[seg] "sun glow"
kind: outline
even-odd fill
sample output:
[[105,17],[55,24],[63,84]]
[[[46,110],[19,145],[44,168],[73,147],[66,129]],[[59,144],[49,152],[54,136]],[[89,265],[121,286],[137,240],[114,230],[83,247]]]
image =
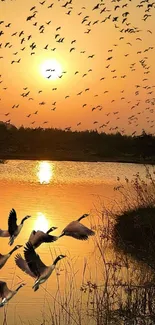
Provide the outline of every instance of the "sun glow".
[[49,229],[49,224],[47,219],[44,214],[43,214],[40,212],[37,213],[37,218],[36,218],[34,226],[34,230],[41,230],[45,232]]
[[51,179],[52,178],[54,173],[52,164],[48,163],[50,162],[44,162],[44,161],[39,163],[39,170],[37,174],[39,180],[41,184],[49,184]]
[[59,78],[62,74],[62,69],[60,64],[57,60],[53,59],[49,59],[51,60],[46,60],[41,66],[41,72],[42,76],[48,79],[55,79]]

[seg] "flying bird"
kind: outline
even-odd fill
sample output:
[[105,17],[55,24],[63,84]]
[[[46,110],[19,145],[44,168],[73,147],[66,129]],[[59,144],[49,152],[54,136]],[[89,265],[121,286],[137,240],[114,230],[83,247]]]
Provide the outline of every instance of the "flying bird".
[[92,10],[96,10],[99,9],[100,5],[99,3],[95,6],[94,6]]
[[15,290],[10,290],[7,285],[6,282],[0,281],[0,296],[2,299],[1,304],[0,302],[0,307],[2,307],[7,304],[7,303],[11,298],[12,300],[12,298],[19,290],[21,288],[25,285],[25,283],[21,283]]
[[70,53],[71,52],[76,49],[73,47],[70,49]]
[[59,255],[50,266],[46,266],[41,260],[38,254],[37,255],[32,245],[28,242],[24,250],[24,256],[27,264],[30,270],[34,275],[36,279],[34,284],[32,288],[36,291],[39,289],[40,284],[44,283],[50,276],[55,268],[58,261],[66,257],[65,255]]
[[55,236],[49,235],[49,233],[57,229],[57,227],[52,227],[46,232],[44,232],[39,230],[37,231],[33,230],[29,238],[28,242],[32,244],[34,248],[40,247],[39,246],[43,243],[48,243],[56,241],[58,238]]
[[52,8],[54,4],[55,3],[51,3],[48,7],[48,8]]
[[85,218],[90,214],[83,214],[82,216],[75,221],[73,221],[66,226],[63,230],[61,234],[58,236],[59,238],[63,236],[68,236],[81,240],[87,240],[89,236],[95,235],[95,232],[88,228],[79,222],[83,219]]
[[93,55],[89,55],[88,58],[92,58],[96,55],[94,53]]
[[31,7],[30,11],[35,10],[36,7],[34,6],[32,7]]
[[0,254],[0,269],[4,266],[7,261],[13,253],[15,251],[21,247],[23,246],[21,245],[16,245],[10,252],[4,255]]
[[13,209],[12,209],[9,214],[8,223],[8,230],[1,230],[0,228],[0,237],[10,237],[9,243],[10,245],[11,246],[16,238],[19,234],[24,224],[24,221],[31,217],[28,215],[24,217],[19,225],[17,225],[17,218],[16,211]]

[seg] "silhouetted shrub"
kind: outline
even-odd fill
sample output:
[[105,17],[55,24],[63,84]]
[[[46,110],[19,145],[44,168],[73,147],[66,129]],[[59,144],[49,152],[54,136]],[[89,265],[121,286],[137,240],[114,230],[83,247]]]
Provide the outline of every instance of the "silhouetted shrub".
[[114,239],[115,247],[119,250],[123,251],[125,254],[129,254],[135,258],[144,261],[148,264],[155,268],[155,207],[147,206],[149,207],[140,207],[136,209],[126,211],[122,214],[117,216],[116,221],[114,228],[113,239]]

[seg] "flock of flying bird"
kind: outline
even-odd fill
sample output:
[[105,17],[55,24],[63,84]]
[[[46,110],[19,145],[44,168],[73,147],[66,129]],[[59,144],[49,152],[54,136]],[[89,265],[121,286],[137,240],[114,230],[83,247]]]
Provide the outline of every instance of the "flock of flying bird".
[[[30,235],[29,239],[24,248],[24,254],[25,260],[19,253],[15,257],[15,262],[18,267],[24,272],[30,276],[35,279],[33,287],[34,291],[38,290],[40,285],[46,281],[50,276],[55,268],[57,263],[62,259],[67,256],[60,254],[54,261],[50,266],[46,266],[41,260],[35,249],[39,247],[43,243],[49,243],[53,242],[57,240],[63,236],[69,236],[75,238],[79,240],[87,240],[89,236],[95,235],[95,232],[79,222],[90,214],[84,214],[79,218],[75,221],[73,221],[66,226],[63,230],[59,236],[53,236],[49,234],[58,227],[51,227],[46,233],[42,231],[38,230],[38,231],[33,230]],[[29,215],[25,216],[21,221],[19,225],[17,225],[17,216],[16,212],[13,208],[9,213],[8,224],[8,230],[0,230],[0,237],[9,237],[9,245],[11,246],[14,242],[21,231],[23,227],[25,221],[32,217]],[[22,282],[15,290],[9,289],[6,282],[0,280],[0,296],[2,299],[0,305],[2,307],[7,304],[7,302],[26,284]],[[21,245],[16,245],[10,252],[5,255],[0,254],[0,269],[5,265],[7,261],[13,253],[17,250],[23,246]]]
[[[112,47],[108,49],[103,71],[105,75],[101,75],[98,81],[103,83],[103,91],[101,94],[97,93],[93,94],[93,89],[88,85],[74,95],[84,97],[84,101],[81,107],[82,109],[86,108],[88,112],[96,113],[103,112],[102,116],[97,115],[97,119],[93,118],[93,125],[99,130],[120,131],[123,135],[125,128],[116,124],[121,122],[121,112],[118,107],[122,101],[131,114],[127,118],[128,126],[134,128],[133,136],[139,127],[139,120],[142,115],[145,120],[145,124],[149,130],[153,133],[154,123],[154,118],[150,116],[154,113],[155,98],[154,93],[155,85],[149,84],[149,75],[151,71],[149,64],[149,54],[155,49],[151,43],[149,47],[144,47],[143,40],[140,34],[145,31],[148,35],[148,38],[152,36],[153,31],[147,28],[147,23],[154,13],[155,3],[153,0],[140,0],[135,3],[135,9],[141,12],[141,20],[145,23],[146,29],[142,31],[139,27],[133,26],[129,7],[134,1],[112,0],[107,4],[102,0],[92,6],[91,13],[87,13],[87,9],[84,5],[77,14],[84,29],[83,34],[92,34],[94,27],[99,25],[108,27],[107,22],[111,23],[113,27],[119,34],[119,42],[116,42]],[[28,55],[35,56],[40,50],[39,44],[34,40],[33,31],[45,35],[45,39],[49,38],[50,42],[45,44],[42,49],[46,51],[61,52],[61,44],[66,44],[68,41],[63,33],[63,26],[59,25],[55,29],[52,43],[57,45],[51,48],[51,35],[48,30],[52,24],[52,19],[41,23],[37,17],[42,9],[45,8],[50,12],[51,19],[56,2],[50,3],[48,0],[36,1],[36,5],[31,7],[25,21],[28,25],[28,28],[32,27],[32,32],[30,35],[25,29],[13,31],[13,23],[0,20],[0,51],[12,51],[11,65],[17,65],[22,63],[22,55],[23,51],[27,51]],[[25,118],[30,120],[29,125],[34,127],[38,121],[32,117],[40,115],[40,108],[45,107],[54,112],[59,110],[59,104],[63,105],[63,101],[73,97],[73,93],[74,89],[72,89],[72,94],[66,94],[62,100],[55,100],[49,105],[43,95],[41,100],[36,98],[36,94],[43,94],[43,90],[39,89],[33,97],[31,87],[24,86],[22,92],[18,94],[24,101],[28,100],[30,105],[31,100],[33,107],[38,108],[34,111],[27,114]],[[113,81],[126,80],[129,74],[133,73],[133,78],[131,79],[135,79],[134,71],[141,69],[142,73],[142,80],[134,85],[133,101],[129,100],[125,94],[129,90],[124,88],[120,89],[119,104],[111,96],[110,90],[106,88],[106,78],[110,76]],[[87,77],[93,78],[94,71],[91,67],[91,63],[95,58],[96,53],[88,53],[85,49],[77,50],[79,47],[77,39],[72,39],[68,49],[68,53],[73,53],[78,51],[83,61],[83,56],[90,61],[90,68],[83,73],[78,69],[74,72],[72,78],[77,75],[82,79],[87,80]],[[132,55],[130,49],[133,45],[132,41],[140,48],[134,52],[136,58],[134,62],[128,62],[128,72],[118,75],[117,69],[114,65],[117,48],[123,47],[127,46],[129,50],[122,55],[128,60]],[[57,0],[61,9],[68,18],[75,13],[75,9],[74,0],[65,1],[63,0]],[[10,110],[4,113],[6,123],[12,123],[12,117],[13,111]],[[87,93],[94,97],[93,102],[100,101],[96,104],[89,105],[85,100]],[[5,86],[3,87],[4,82],[2,74],[0,76],[0,84],[2,92],[10,89]],[[12,110],[18,109],[21,105],[21,99],[19,103],[13,103]],[[52,75],[52,69],[47,69],[47,79],[50,79]],[[18,42],[19,48],[14,51],[14,39]],[[48,125],[50,128],[50,121],[46,120],[42,122],[42,126]],[[59,78],[65,79],[65,75],[69,71],[63,71]],[[10,30],[11,32],[6,42],[5,35]],[[107,107],[104,107],[104,100],[110,108],[107,114]],[[81,126],[82,122],[78,120],[76,127]],[[132,42],[125,42],[128,35]],[[51,91],[58,91],[58,87],[53,87]],[[66,126],[66,130],[72,129],[72,126]],[[2,60],[6,58],[0,54],[0,59]],[[107,96],[109,96],[109,105],[107,102]],[[113,120],[114,126],[110,126]]]

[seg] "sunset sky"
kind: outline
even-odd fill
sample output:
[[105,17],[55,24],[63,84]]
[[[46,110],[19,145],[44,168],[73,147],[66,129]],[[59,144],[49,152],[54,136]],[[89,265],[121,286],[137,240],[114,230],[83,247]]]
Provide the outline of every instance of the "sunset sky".
[[[94,0],[39,0],[29,0],[25,1],[17,0],[0,0],[0,121],[6,121],[18,127],[22,125],[26,127],[43,127],[70,128],[74,130],[96,129],[103,132],[115,132],[119,131],[126,134],[139,134],[143,129],[155,135],[155,115],[154,111],[155,97],[155,66],[154,62],[155,52],[155,3],[151,0],[144,1],[136,0],[106,0],[98,2]],[[58,64],[52,63],[47,60],[55,60]],[[45,71],[51,69],[56,71]]]

